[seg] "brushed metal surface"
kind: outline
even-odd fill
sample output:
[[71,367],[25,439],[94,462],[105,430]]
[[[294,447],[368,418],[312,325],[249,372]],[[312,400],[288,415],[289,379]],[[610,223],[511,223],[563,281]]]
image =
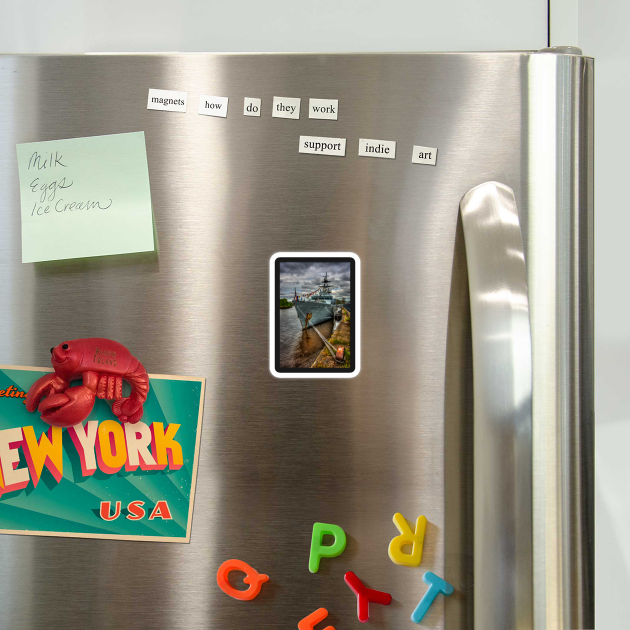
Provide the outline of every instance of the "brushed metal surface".
[[[461,239],[456,240],[459,202],[464,193],[483,181],[499,180],[515,190],[527,250],[531,189],[529,53],[354,55],[173,55],[0,57],[0,293],[0,363],[45,365],[48,348],[59,339],[84,336],[110,336],[127,345],[152,373],[202,375],[208,380],[191,544],[181,545],[0,536],[0,626],[20,628],[289,628],[314,609],[326,605],[336,628],[358,626],[355,598],[343,583],[343,572],[353,570],[372,587],[386,589],[395,596],[391,607],[374,607],[370,623],[376,628],[403,628],[425,589],[421,576],[425,569],[446,577],[457,589],[447,603],[438,597],[423,627],[466,628],[472,624],[472,397],[469,390],[471,363],[466,282],[462,282]],[[158,253],[25,265],[20,264],[19,190],[15,159],[16,142],[145,130],[158,246]],[[274,379],[268,369],[268,259],[277,251],[325,251],[331,249],[356,252],[362,261],[362,369],[359,377],[343,381]],[[386,547],[396,532],[390,518],[398,510],[411,519],[422,513],[429,519],[421,569],[411,570],[391,564]],[[215,585],[218,564],[235,555],[270,575],[271,581],[256,600],[246,605],[226,597]],[[311,576],[307,568],[311,525],[316,520],[340,524],[349,533],[346,553]],[[301,97],[304,113],[308,97],[339,98],[339,121],[272,119],[269,110],[273,95]],[[298,135],[347,137],[345,159],[297,154]],[[148,87],[189,91],[188,114],[146,111]],[[397,140],[397,160],[358,158],[358,137]],[[198,116],[195,110],[200,93],[230,97],[227,119]],[[412,144],[439,147],[437,167],[411,165]],[[243,96],[263,98],[262,118],[241,116]],[[588,75],[591,62],[575,58]]]
[[468,269],[471,309],[474,387],[474,627],[486,630],[502,630],[506,628],[532,628],[533,622],[532,543],[532,350],[525,256],[518,212],[513,191],[499,182],[486,182],[467,192],[460,203]]
[[533,346],[534,546],[535,628],[594,628],[594,540],[593,439],[594,435],[593,364],[593,62],[577,56],[542,53],[530,56],[528,106],[530,117],[527,169],[529,174],[527,192],[529,210],[527,218],[530,235],[526,248]]

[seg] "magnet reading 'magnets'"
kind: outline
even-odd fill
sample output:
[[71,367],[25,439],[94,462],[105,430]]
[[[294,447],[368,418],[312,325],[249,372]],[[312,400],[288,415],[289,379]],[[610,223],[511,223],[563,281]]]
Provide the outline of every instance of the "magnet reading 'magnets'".
[[[93,408],[96,397],[114,401],[111,409],[121,422],[137,423],[143,415],[143,405],[149,392],[149,378],[141,362],[130,353],[122,344],[103,338],[87,338],[67,341],[51,349],[51,362],[55,373],[44,375],[32,385],[26,397],[26,407],[28,411],[40,410],[42,420],[53,426],[68,427],[78,424],[87,418]],[[122,392],[123,378],[131,385],[131,395],[124,398]],[[71,380],[82,377],[83,385],[70,387]]]

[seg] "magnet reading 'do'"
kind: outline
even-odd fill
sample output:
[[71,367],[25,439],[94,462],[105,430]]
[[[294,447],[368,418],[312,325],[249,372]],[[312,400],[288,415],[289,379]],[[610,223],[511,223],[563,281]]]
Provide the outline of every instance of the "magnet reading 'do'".
[[[141,362],[121,344],[105,338],[86,338],[67,341],[51,348],[51,361],[54,372],[41,377],[30,387],[26,399],[26,409],[32,413],[37,407],[43,421],[53,426],[70,427],[83,422],[92,410],[96,397],[114,401],[112,410],[121,422],[137,423],[143,416],[143,405],[149,391],[149,378]],[[131,385],[131,395],[123,398],[122,389],[123,378]],[[70,388],[70,381],[81,377],[84,384]]]

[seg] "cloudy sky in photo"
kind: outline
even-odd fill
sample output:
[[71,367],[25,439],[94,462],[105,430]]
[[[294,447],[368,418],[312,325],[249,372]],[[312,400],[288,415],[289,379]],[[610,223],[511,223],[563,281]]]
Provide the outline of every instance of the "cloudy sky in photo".
[[298,293],[309,293],[318,288],[322,281],[326,272],[328,273],[328,279],[332,282],[331,287],[332,296],[336,299],[345,298],[348,302],[350,298],[350,262],[316,262],[300,261],[298,262],[286,262],[280,263],[280,298],[292,299],[296,288]]

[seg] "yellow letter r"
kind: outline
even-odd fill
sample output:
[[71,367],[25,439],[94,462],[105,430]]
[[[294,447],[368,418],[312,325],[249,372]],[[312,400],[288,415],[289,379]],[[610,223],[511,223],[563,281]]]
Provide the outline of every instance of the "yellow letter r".
[[[393,522],[401,533],[393,539],[390,543],[388,551],[390,559],[396,564],[401,565],[416,567],[420,564],[422,557],[423,544],[427,520],[425,516],[419,516],[416,523],[415,534],[411,529],[402,514],[396,513],[393,518]],[[411,554],[403,553],[402,548],[406,545],[412,545],[412,550]]]

